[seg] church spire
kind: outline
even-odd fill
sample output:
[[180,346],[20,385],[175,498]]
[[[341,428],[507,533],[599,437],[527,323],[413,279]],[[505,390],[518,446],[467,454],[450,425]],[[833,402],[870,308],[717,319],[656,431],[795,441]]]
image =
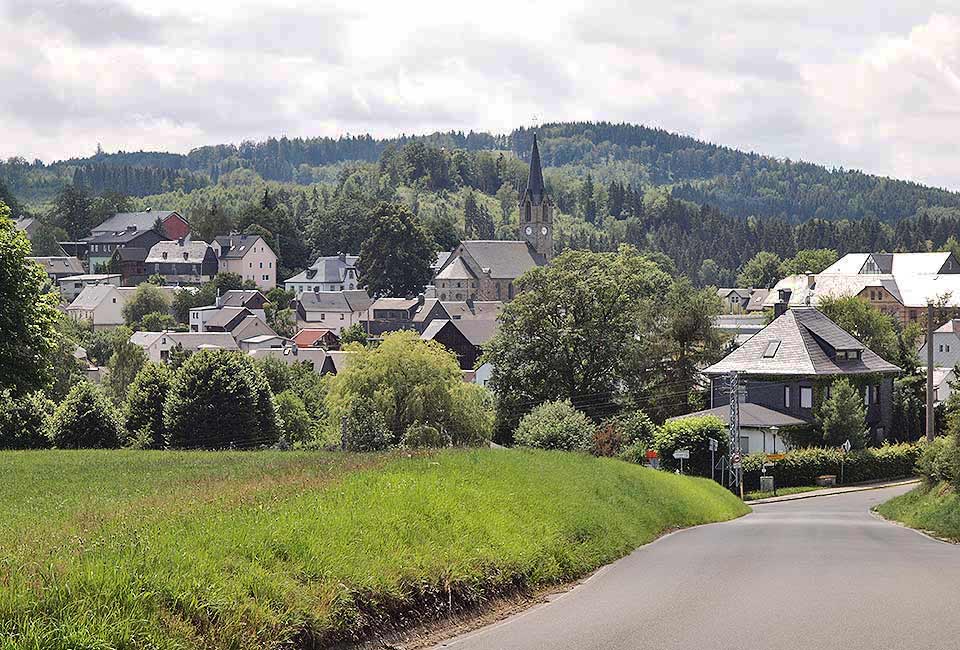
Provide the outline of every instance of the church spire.
[[529,200],[532,204],[537,205],[542,204],[545,192],[540,156],[536,133],[534,135],[527,186],[521,201]]

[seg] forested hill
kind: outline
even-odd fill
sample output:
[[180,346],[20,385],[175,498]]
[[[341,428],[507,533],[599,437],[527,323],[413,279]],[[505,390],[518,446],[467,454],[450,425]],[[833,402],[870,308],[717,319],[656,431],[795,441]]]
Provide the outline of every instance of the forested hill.
[[[674,197],[714,206],[730,216],[778,217],[793,222],[819,218],[831,220],[873,218],[890,223],[915,214],[924,207],[960,207],[960,194],[904,181],[744,152],[649,127],[627,124],[577,122],[546,124],[537,128],[543,165],[554,168],[553,178],[564,177],[582,183],[589,172],[598,186],[607,188],[612,181],[637,188],[668,185]],[[454,132],[381,139],[364,136],[271,139],[262,142],[200,147],[185,155],[157,152],[101,153],[88,158],[67,160],[47,165],[15,158],[0,164],[0,176],[22,203],[37,205],[46,203],[66,184],[85,185],[92,193],[117,192],[140,197],[178,190],[186,192],[215,183],[237,169],[251,170],[262,179],[304,185],[333,180],[339,167],[348,162],[383,162],[384,155],[416,141],[431,149],[471,152],[511,152],[522,160],[529,152],[534,130],[521,127],[506,135]],[[450,176],[452,186],[467,185],[454,169],[440,172]],[[499,188],[476,187],[491,195]]]

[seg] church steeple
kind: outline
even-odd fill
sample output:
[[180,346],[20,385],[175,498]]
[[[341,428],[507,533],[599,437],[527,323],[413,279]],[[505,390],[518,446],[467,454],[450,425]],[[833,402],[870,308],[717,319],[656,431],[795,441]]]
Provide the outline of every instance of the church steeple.
[[519,200],[521,235],[544,261],[549,261],[553,255],[552,205],[546,194],[536,133],[534,136],[527,185]]
[[526,189],[520,203],[529,198],[532,204],[538,205],[542,203],[545,193],[540,156],[536,133],[534,136],[527,185]]

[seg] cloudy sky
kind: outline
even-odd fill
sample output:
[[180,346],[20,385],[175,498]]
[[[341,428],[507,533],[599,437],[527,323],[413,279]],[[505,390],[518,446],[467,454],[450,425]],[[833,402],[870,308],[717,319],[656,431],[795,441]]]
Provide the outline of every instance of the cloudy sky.
[[960,190],[960,5],[957,1],[857,0],[709,0],[500,2],[401,1],[161,2],[141,0],[0,0],[0,155],[50,160],[92,153],[98,141],[106,151],[148,149],[186,152],[196,146],[277,136],[418,133],[449,129],[505,131],[535,121],[598,119],[644,123],[719,143],[777,156],[856,168]]

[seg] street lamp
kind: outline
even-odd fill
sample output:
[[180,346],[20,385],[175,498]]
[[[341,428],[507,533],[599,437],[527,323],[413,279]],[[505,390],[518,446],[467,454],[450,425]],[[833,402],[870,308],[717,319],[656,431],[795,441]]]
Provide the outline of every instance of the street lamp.
[[772,435],[773,441],[773,453],[775,454],[777,453],[776,448],[776,437],[779,430],[778,426],[775,425],[770,427],[770,431]]

